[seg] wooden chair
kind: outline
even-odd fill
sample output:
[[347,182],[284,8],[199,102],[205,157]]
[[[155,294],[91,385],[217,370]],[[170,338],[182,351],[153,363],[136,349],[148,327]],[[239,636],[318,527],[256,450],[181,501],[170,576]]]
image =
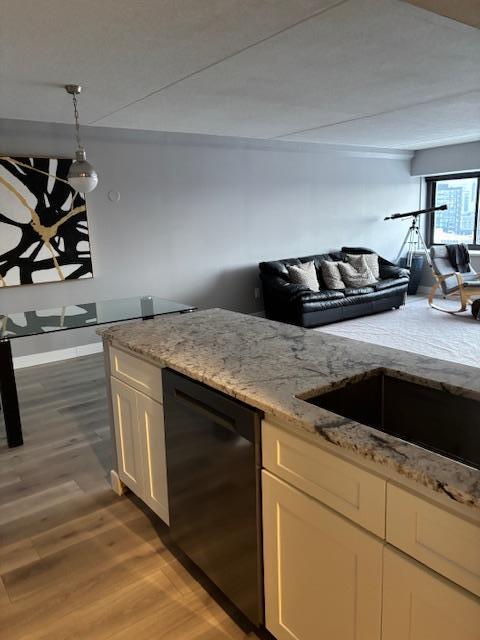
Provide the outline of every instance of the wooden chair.
[[[464,312],[474,297],[480,297],[480,275],[470,266],[470,270],[465,273],[456,272],[449,258],[446,246],[441,245],[431,247],[430,252],[432,270],[435,282],[431,289],[428,300],[431,307],[435,309],[449,313],[455,313]],[[460,297],[461,305],[459,309],[452,310],[443,308],[434,304],[434,298],[436,291],[440,286],[444,298],[456,295]]]

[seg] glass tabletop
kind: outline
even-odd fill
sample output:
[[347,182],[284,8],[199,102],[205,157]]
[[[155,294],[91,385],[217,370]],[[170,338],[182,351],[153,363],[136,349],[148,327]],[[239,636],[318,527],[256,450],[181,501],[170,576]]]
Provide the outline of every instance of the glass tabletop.
[[0,339],[12,339],[52,332],[138,319],[147,319],[156,316],[174,313],[182,313],[194,311],[195,307],[152,296],[127,298],[100,301],[47,309],[35,310],[4,315],[0,314]]

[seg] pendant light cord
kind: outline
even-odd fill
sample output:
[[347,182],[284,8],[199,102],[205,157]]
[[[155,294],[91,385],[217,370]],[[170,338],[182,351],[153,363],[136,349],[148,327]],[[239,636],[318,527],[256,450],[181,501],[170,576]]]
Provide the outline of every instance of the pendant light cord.
[[80,133],[79,116],[77,104],[77,98],[76,94],[73,94],[72,97],[74,107],[75,127],[75,135],[78,149],[83,149],[80,137]]

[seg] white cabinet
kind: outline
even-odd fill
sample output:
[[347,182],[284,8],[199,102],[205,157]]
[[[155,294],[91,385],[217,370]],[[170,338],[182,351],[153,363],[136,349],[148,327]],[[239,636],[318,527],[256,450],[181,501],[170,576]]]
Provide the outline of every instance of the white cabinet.
[[137,392],[137,411],[141,448],[144,458],[143,464],[144,474],[143,498],[153,511],[167,523],[169,522],[165,441],[163,405]]
[[480,640],[480,603],[477,598],[414,561],[387,547],[384,554],[383,634],[381,640]]
[[119,478],[138,496],[142,491],[143,487],[143,466],[142,445],[140,440],[136,401],[137,391],[112,377],[111,382],[116,446]]
[[480,597],[480,526],[468,521],[397,486],[389,484],[387,494],[387,529],[386,538],[392,545]]
[[[164,522],[169,523],[163,408],[161,404],[112,376],[111,381],[113,411],[118,468],[118,474],[122,482],[144,501]],[[157,373],[160,377],[160,368]]]
[[381,640],[382,575],[382,542],[321,504],[266,471],[262,471],[266,628],[279,640]]
[[385,503],[386,483],[384,479],[347,462],[315,445],[289,433],[264,419],[262,426],[262,454],[263,466],[274,475],[282,479],[380,537],[385,536]]

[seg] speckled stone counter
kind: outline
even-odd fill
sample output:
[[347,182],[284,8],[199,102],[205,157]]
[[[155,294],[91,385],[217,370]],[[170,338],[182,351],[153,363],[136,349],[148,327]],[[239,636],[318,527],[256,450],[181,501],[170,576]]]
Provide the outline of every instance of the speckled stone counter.
[[380,369],[408,380],[420,382],[451,393],[480,400],[480,371],[476,368],[456,365],[410,353],[343,338],[220,309],[212,309],[191,314],[165,317],[115,326],[97,330],[110,342],[211,386],[264,411],[267,417],[278,420],[294,429],[305,430],[341,448],[346,449],[470,507],[480,510],[480,471],[436,454],[308,403],[298,397],[311,397],[338,385],[344,379],[367,374]]

